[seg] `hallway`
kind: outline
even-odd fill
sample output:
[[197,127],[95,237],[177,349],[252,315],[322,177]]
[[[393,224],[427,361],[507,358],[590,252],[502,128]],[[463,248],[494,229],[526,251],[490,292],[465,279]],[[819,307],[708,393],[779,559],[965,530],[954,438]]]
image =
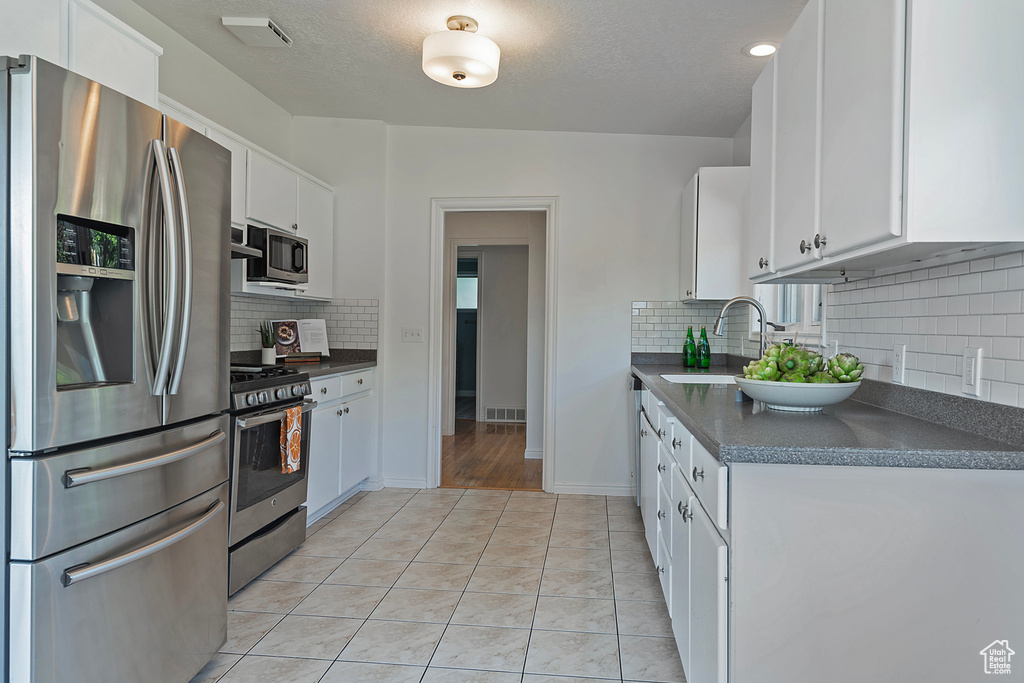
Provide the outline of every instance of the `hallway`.
[[526,444],[526,425],[515,423],[490,423],[456,419],[455,435],[442,437],[442,466],[441,486],[459,488],[491,488],[525,490],[542,490],[542,461],[538,459],[524,459]]

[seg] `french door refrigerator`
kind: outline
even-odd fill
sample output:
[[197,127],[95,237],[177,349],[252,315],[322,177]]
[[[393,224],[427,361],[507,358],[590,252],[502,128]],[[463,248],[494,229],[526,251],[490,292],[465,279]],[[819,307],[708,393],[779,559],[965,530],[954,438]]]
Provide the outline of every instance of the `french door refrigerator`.
[[229,225],[230,155],[222,147],[155,110],[96,83],[34,57],[4,58],[6,80],[2,102],[7,248],[9,414],[7,471],[9,559],[7,569],[9,647],[7,673],[11,681],[55,682],[144,681],[179,683],[190,679],[226,640],[229,427],[228,422]]

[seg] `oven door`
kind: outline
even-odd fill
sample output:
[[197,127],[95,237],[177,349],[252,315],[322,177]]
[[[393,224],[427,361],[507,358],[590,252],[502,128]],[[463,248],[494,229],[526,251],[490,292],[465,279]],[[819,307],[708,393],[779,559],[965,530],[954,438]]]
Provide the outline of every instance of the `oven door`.
[[[230,545],[233,546],[303,503],[307,494],[307,476],[311,411],[318,404],[314,401],[304,401],[258,413],[236,417],[233,443],[231,516],[230,525]],[[286,474],[282,472],[280,440],[286,417],[286,409],[302,405],[301,426],[300,466],[297,472]]]

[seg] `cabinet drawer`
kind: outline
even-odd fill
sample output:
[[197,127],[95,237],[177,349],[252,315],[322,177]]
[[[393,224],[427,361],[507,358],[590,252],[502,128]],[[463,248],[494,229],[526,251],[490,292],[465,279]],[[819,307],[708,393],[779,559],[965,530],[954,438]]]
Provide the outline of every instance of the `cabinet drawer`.
[[717,460],[695,439],[691,439],[691,461],[689,479],[691,486],[711,518],[720,529],[727,529],[728,499],[728,467]]
[[673,558],[672,545],[672,525],[674,521],[672,513],[673,508],[672,501],[669,491],[672,469],[661,474],[658,495],[658,522],[661,536],[669,559]]
[[341,395],[344,396],[368,390],[373,387],[373,369],[366,370],[348,374],[341,376]]
[[657,418],[657,424],[654,425],[658,431],[658,435],[667,446],[671,446],[673,435],[673,430],[678,426],[678,420],[667,408],[662,402],[659,402],[655,410]]
[[312,399],[322,404],[340,398],[342,394],[342,378],[338,376],[330,376],[311,380]]

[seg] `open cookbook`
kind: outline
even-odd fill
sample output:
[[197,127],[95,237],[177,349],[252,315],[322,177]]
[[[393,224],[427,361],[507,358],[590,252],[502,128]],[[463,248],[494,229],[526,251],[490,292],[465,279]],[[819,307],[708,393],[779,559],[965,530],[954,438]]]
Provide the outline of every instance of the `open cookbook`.
[[328,338],[325,320],[319,319],[288,320],[269,321],[274,334],[275,348],[278,357],[285,357],[302,354],[302,355],[315,354],[322,356],[329,356]]

